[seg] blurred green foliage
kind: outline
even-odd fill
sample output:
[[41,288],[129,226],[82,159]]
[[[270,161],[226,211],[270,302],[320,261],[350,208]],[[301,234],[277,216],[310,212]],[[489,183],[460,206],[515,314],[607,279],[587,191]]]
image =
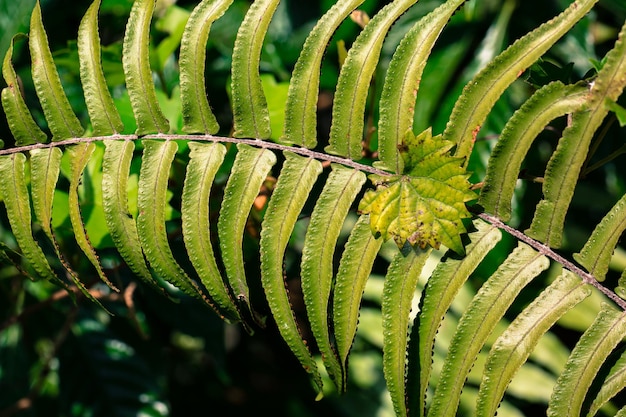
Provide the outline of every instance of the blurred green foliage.
[[[28,281],[13,267],[0,266],[0,416],[162,416],[217,415],[240,416],[265,413],[275,416],[385,416],[393,414],[386,392],[381,366],[380,289],[388,258],[377,265],[366,290],[360,324],[350,361],[351,381],[346,395],[331,394],[317,403],[307,376],[280,338],[273,323],[251,336],[239,327],[228,325],[195,301],[183,298],[176,304],[134,279],[116,255],[102,219],[99,158],[93,158],[81,190],[82,211],[89,234],[111,279],[126,291],[116,295],[97,282],[97,275],[77,256],[68,259],[113,316],[80,297],[75,300],[49,283]],[[426,67],[416,105],[414,125],[418,132],[432,125],[435,134],[440,133],[465,82],[509,43],[567,7],[567,0],[546,0],[541,3],[509,0],[471,0],[450,20]],[[586,78],[602,58],[626,16],[626,3],[622,0],[601,0],[597,8],[507,91],[484,126],[469,166],[474,183],[484,176],[486,158],[503,124],[537,86],[557,78],[572,81]],[[271,24],[261,59],[261,70],[274,126],[282,126],[280,116],[291,71],[303,42],[318,17],[335,2],[331,0],[304,1],[283,0]],[[546,337],[532,361],[511,388],[502,415],[531,415],[547,403],[546,389],[561,369],[571,342],[568,336],[584,329],[597,310],[598,300],[593,298],[569,314],[558,329]],[[152,64],[161,105],[173,126],[181,127],[176,53],[181,32],[194,2],[163,0],[156,14],[153,31]],[[80,87],[75,37],[78,24],[90,2],[86,0],[42,0],[44,22],[66,91],[76,113],[86,123],[87,117]],[[565,252],[576,252],[600,217],[626,190],[624,165],[609,163],[588,174],[575,197],[570,216],[577,219],[566,236]],[[213,26],[207,49],[207,91],[224,135],[230,132],[231,118],[228,96],[230,61],[235,35],[250,2],[237,0]],[[128,134],[136,130],[121,66],[121,41],[132,0],[103,0],[100,19],[104,69]],[[372,84],[370,118],[377,121],[376,99],[382,86],[382,76],[399,39],[412,24],[442,2],[435,0],[423,0],[402,16],[387,37],[378,72]],[[456,301],[434,353],[439,358],[464,302],[509,252],[514,241],[504,238],[499,251],[494,250]],[[15,32],[25,32],[34,1],[0,0],[0,53],[3,57]],[[337,41],[344,41],[348,48],[360,29],[353,21],[344,22],[331,41],[322,67],[321,94],[332,94],[339,71]],[[173,250],[183,246],[177,217],[185,160],[175,162],[170,204],[168,230]],[[22,41],[15,52],[14,65],[22,80],[28,104],[40,125],[46,126],[31,84],[26,44]],[[513,226],[525,228],[542,189],[531,182],[516,194]],[[64,243],[72,236],[66,208],[68,182],[62,179],[55,196],[54,226]],[[556,133],[547,131],[524,165],[529,176],[541,172],[556,141]],[[296,277],[290,275],[290,262],[297,260],[305,226],[305,219],[296,229],[286,266],[293,307],[304,318]],[[621,146],[611,127],[592,161],[606,157]],[[318,133],[322,139],[328,132],[330,110],[320,101]],[[13,247],[4,212],[0,212],[0,242],[9,249]],[[360,7],[372,16],[386,1],[368,0]],[[263,312],[264,298],[258,285],[252,285],[253,299]],[[230,165],[227,161],[219,170],[217,184],[223,186]],[[136,192],[138,166],[132,166],[129,193]],[[0,126],[0,137],[10,146],[11,138],[5,123]],[[615,261],[623,270],[626,258],[623,253]],[[64,253],[79,253],[70,247]],[[470,387],[479,383],[470,377]],[[537,281],[535,291],[545,284]]]

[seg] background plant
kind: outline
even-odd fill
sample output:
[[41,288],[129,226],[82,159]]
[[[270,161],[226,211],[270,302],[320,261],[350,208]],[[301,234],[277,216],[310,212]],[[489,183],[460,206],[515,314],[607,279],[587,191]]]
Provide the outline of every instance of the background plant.
[[[126,287],[126,299],[100,288],[90,264],[81,258],[68,259],[95,296],[116,316],[109,317],[101,308],[79,299],[77,307],[48,283],[26,281],[11,267],[4,268],[7,324],[19,322],[5,329],[4,360],[3,380],[14,382],[6,392],[6,407],[26,405],[17,401],[29,390],[37,400],[32,410],[57,408],[62,413],[82,415],[90,412],[120,414],[142,408],[151,413],[180,413],[203,406],[207,394],[230,410],[260,407],[255,394],[267,399],[268,393],[245,389],[254,385],[259,366],[291,360],[275,331],[272,326],[250,338],[230,324],[225,333],[222,322],[189,299],[173,305],[131,277],[119,261],[99,211],[97,188],[85,185],[99,180],[99,147],[86,169],[79,195],[87,232],[111,278]],[[458,93],[474,72],[509,43],[567,6],[557,5],[544,16],[526,15],[523,8],[515,9],[512,3],[469,3],[447,26],[425,70],[415,113],[416,133],[431,125],[436,133],[443,130]],[[587,60],[604,56],[624,19],[620,2],[606,2],[602,3],[551,52],[545,62],[505,93],[484,125],[469,164],[474,183],[484,178],[484,163],[495,136],[536,85],[558,78],[567,82],[584,78],[591,67]],[[273,378],[286,415],[302,413],[364,412],[359,407],[381,397],[384,390],[380,367],[380,331],[377,326],[381,278],[391,257],[384,252],[366,289],[360,328],[351,357],[352,377],[347,394],[336,401],[333,397],[313,405],[308,381],[294,361],[278,373],[262,371]],[[289,3],[283,3],[274,18],[260,61],[265,85],[273,124],[283,108],[289,74],[312,22],[330,5],[306,13]],[[592,171],[579,185],[571,207],[563,252],[567,254],[579,251],[593,227],[623,193],[619,163],[607,163],[600,158],[602,169]],[[156,15],[151,56],[160,104],[177,129],[182,127],[175,54],[186,15],[184,3]],[[523,409],[522,399],[541,404],[548,400],[535,390],[524,392],[528,380],[552,383],[572,341],[564,336],[586,329],[597,311],[597,304],[589,301],[562,318],[547,338],[553,347],[540,346],[537,352],[553,355],[535,368],[526,366],[523,381],[511,388],[506,407]],[[234,35],[249,4],[237,1],[212,27],[208,52],[209,94],[225,137],[230,133],[229,102],[226,95]],[[137,128],[123,84],[120,41],[130,4],[103,2],[101,11],[104,67],[127,133]],[[44,2],[44,20],[54,50],[65,48],[54,55],[70,100],[81,121],[88,120],[79,85],[76,46],[70,40],[76,35],[49,26]],[[378,119],[377,97],[381,90],[385,66],[400,37],[413,21],[435,8],[438,2],[422,2],[404,15],[388,35],[372,86],[367,115],[371,127]],[[175,250],[183,250],[178,218],[185,158],[175,160],[168,211],[170,243]],[[529,225],[541,188],[529,181],[517,191],[511,224],[522,230]],[[515,241],[507,238],[489,254],[463,291],[469,296],[513,248]],[[542,173],[556,140],[547,132],[527,155],[525,168],[529,180]],[[55,231],[67,254],[78,253],[71,245],[73,233],[62,198],[57,197],[52,218]],[[36,120],[46,125],[30,86],[27,54],[17,53],[14,60]],[[321,89],[333,92],[339,60],[333,40],[323,62]],[[77,356],[81,365],[89,364],[100,386],[93,390],[83,388],[84,375],[73,372]],[[613,124],[599,143],[597,155],[609,155],[620,146],[611,146],[611,138],[618,137],[620,130]],[[518,298],[507,314],[511,319],[546,284],[535,282],[536,286]],[[346,21],[334,38],[350,42],[358,32],[358,25]],[[260,218],[248,221],[246,248],[254,249]],[[286,259],[297,259],[304,230],[296,231]],[[586,193],[597,191],[599,184],[609,184],[591,207]],[[223,186],[232,152],[217,175],[216,183]],[[608,32],[606,45],[599,34],[594,44],[588,38],[591,28],[597,33]],[[251,288],[256,307],[264,302],[259,288]],[[373,15],[382,5],[366,2],[362,7]],[[68,182],[60,184],[54,196],[70,193]],[[612,261],[616,271],[622,270],[619,250]],[[324,109],[320,109],[320,137],[324,136]],[[203,393],[190,395],[189,386],[203,386]],[[3,231],[3,243],[13,246],[11,234]],[[125,410],[106,410],[107,404],[123,405]],[[72,177],[69,165],[60,166],[66,178]],[[267,356],[245,354],[258,347]],[[162,368],[164,354],[169,359],[170,371]],[[197,379],[210,381],[208,385],[192,383]],[[85,10],[76,10],[76,23],[83,14]],[[135,163],[131,182],[140,170]],[[224,334],[229,335],[225,351]],[[200,367],[206,375],[195,374]],[[32,6],[23,12],[29,17]],[[272,189],[271,179],[264,187]]]

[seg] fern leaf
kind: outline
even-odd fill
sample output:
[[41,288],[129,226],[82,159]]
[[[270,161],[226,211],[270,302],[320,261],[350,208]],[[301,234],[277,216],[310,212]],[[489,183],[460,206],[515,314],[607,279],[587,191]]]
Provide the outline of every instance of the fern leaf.
[[42,143],[47,141],[47,136],[35,122],[26,105],[23,97],[21,93],[18,77],[12,64],[12,58],[15,41],[24,35],[15,35],[12,40],[3,62],[2,73],[7,86],[2,91],[1,95],[3,107],[10,130],[15,140],[16,146],[28,145],[34,143]]
[[511,117],[505,126],[499,139],[491,154],[479,201],[486,211],[496,215],[504,221],[509,221],[511,214],[511,203],[520,168],[525,157],[537,135],[554,119],[565,114],[571,113],[582,106],[588,92],[588,87],[581,85],[566,86],[557,81],[541,88]]
[[605,103],[609,100],[616,101],[626,86],[626,25],[624,25],[614,48],[607,54],[606,63],[598,73],[584,107],[573,114],[571,124],[566,128],[560,141],[548,164],[542,189],[545,198],[539,202],[530,228],[526,231],[528,235],[553,247],[559,247],[562,242],[562,232],[566,213],[574,193],[575,187],[583,164],[586,158],[590,144],[595,132],[599,127],[609,111]]
[[233,0],[203,0],[192,12],[186,25],[181,42],[179,62],[180,72],[180,95],[182,104],[183,130],[188,133],[207,133],[214,134],[219,130],[219,126],[207,99],[205,89],[205,71],[206,45],[212,23],[224,14],[227,8],[232,4]]
[[468,83],[456,103],[443,134],[445,139],[457,142],[456,156],[468,159],[478,132],[487,116],[497,100],[511,83],[516,80],[523,71],[539,58],[576,23],[590,10],[597,0],[576,0],[562,13],[521,38],[493,60]]
[[461,318],[444,363],[429,412],[429,416],[454,416],[458,405],[461,392],[468,374],[480,350],[497,323],[502,317],[519,292],[534,278],[549,266],[549,260],[521,242],[481,288],[474,298]]
[[121,132],[124,127],[118,111],[108,90],[102,67],[100,42],[98,31],[98,13],[101,0],[95,0],[85,14],[81,22],[78,33],[78,49],[80,68],[80,77],[83,88],[86,106],[90,117],[94,136],[112,135]]
[[474,223],[476,230],[468,235],[470,242],[467,246],[466,256],[459,259],[448,256],[439,264],[429,279],[424,290],[419,313],[413,327],[418,334],[413,337],[418,341],[409,352],[409,367],[416,368],[414,372],[408,372],[409,396],[407,402],[412,415],[424,416],[424,401],[429,382],[432,362],[432,354],[437,332],[445,314],[451,305],[454,298],[462,286],[479,264],[489,252],[501,240],[501,232],[496,228],[478,218]]
[[380,112],[380,118],[378,128],[378,149],[381,168],[389,169],[398,174],[403,173],[403,159],[401,155],[402,140],[408,132],[412,130],[415,100],[423,70],[436,40],[453,13],[463,4],[466,0],[451,0],[442,5],[416,23],[401,41],[390,62],[383,87],[379,106]]
[[175,142],[167,141],[143,140],[144,149],[139,179],[137,229],[140,242],[148,262],[159,276],[169,282],[188,295],[201,299],[210,304],[198,286],[187,274],[175,260],[168,243],[165,227],[165,209],[167,205],[167,187],[170,167],[178,147]]
[[36,92],[38,96],[46,119],[54,141],[58,140],[82,136],[84,129],[73,111],[61,84],[60,77],[54,64],[52,54],[49,48],[48,41],[43,25],[39,1],[37,1],[31,17],[29,43],[32,65],[32,77]]
[[558,378],[550,400],[547,415],[551,417],[572,417],[580,415],[584,399],[593,379],[598,373],[600,367],[615,347],[626,335],[626,327],[625,312],[616,310],[605,303],[596,319],[581,337],[572,352],[563,372]]
[[460,254],[465,252],[459,235],[466,231],[461,219],[471,217],[465,206],[465,202],[475,199],[474,193],[469,190],[469,183],[460,159],[451,157],[448,153],[453,144],[442,141],[440,136],[432,137],[429,129],[416,137],[411,132],[407,133],[405,141],[408,150],[404,155],[408,175],[382,176],[372,175],[371,179],[378,186],[375,191],[367,191],[360,203],[359,208],[361,212],[370,214],[373,233],[382,235],[385,240],[393,237],[400,249],[406,242],[424,248],[428,245],[438,249],[441,243]]
[[237,34],[232,59],[232,80],[231,84],[234,125],[234,137],[246,137],[260,139],[268,139],[271,135],[269,113],[259,74],[259,68],[260,56],[264,38],[269,26],[270,20],[280,0],[257,0],[251,5]]
[[17,243],[25,259],[32,267],[38,277],[50,280],[67,288],[53,271],[38,243],[34,238],[32,233],[30,200],[26,184],[25,171],[26,158],[24,154],[18,153],[13,155],[0,156],[0,175],[3,179],[0,183],[0,195],[6,208],[8,220]]
[[79,205],[78,188],[85,168],[96,147],[95,143],[83,143],[70,146],[67,151],[71,170],[70,184],[68,196],[69,200],[69,215],[74,235],[78,245],[96,270],[100,279],[115,291],[119,293],[119,289],[113,284],[109,280],[104,273],[101,266],[94,248],[91,244],[87,235],[82,219]]
[[580,253],[574,255],[574,259],[577,261],[599,280],[603,280],[608,270],[610,261],[614,250],[622,233],[626,228],[626,196],[623,196],[596,227]]
[[129,210],[128,203],[127,187],[129,171],[135,145],[132,141],[112,141],[105,141],[105,151],[102,166],[102,196],[105,221],[111,237],[120,254],[133,273],[145,282],[164,293],[163,289],[159,287],[146,265],[139,239],[136,222]]
[[507,387],[516,372],[528,358],[540,339],[561,316],[591,294],[591,287],[584,285],[578,277],[567,271],[565,271],[549,286],[509,325],[505,331],[494,343],[485,364],[483,378],[478,395],[476,416],[494,416]]
[[590,417],[594,416],[604,404],[605,404],[612,398],[626,388],[626,353],[622,353],[618,360],[616,362],[611,368],[599,391],[593,401],[588,412],[587,416]]
[[283,276],[283,260],[288,243],[298,217],[318,177],[322,171],[321,163],[313,159],[300,157],[292,153],[285,152],[286,159],[274,189],[263,220],[261,231],[260,249],[261,257],[261,278],[268,304],[281,335],[291,350],[307,372],[311,373],[318,394],[322,392],[322,380],[315,361],[309,349],[303,339],[290,306]]
[[405,370],[408,326],[412,302],[422,269],[431,252],[431,248],[424,250],[410,248],[407,254],[398,253],[392,262],[386,275],[382,298],[381,310],[384,339],[383,348],[383,370],[388,389],[392,399],[396,416],[403,417],[407,416],[406,401]]
[[356,332],[361,301],[366,282],[371,272],[374,262],[384,239],[374,237],[369,226],[369,216],[365,215],[360,217],[354,226],[344,249],[335,281],[333,296],[333,320],[334,338],[336,345],[338,358],[342,367],[342,381],[341,390],[346,390],[348,366],[348,357]]
[[318,99],[320,74],[320,67],[326,47],[333,33],[350,12],[360,5],[365,0],[339,0],[319,19],[307,38],[292,73],[285,110],[284,132],[280,139],[281,143],[297,145],[308,148],[314,148],[317,143],[316,131],[317,127],[316,107]]
[[236,321],[240,320],[239,313],[222,278],[216,262],[210,236],[209,215],[209,194],[216,173],[223,160],[226,153],[226,148],[222,144],[210,143],[190,142],[190,158],[187,168],[183,190],[181,208],[183,238],[191,261],[209,295],[226,318]]
[[240,144],[237,146],[238,152],[230,176],[225,188],[217,227],[222,256],[228,280],[238,302],[245,304],[256,320],[260,321],[260,317],[256,317],[250,303],[250,299],[244,264],[243,243],[244,230],[250,210],[269,171],[276,162],[276,157],[271,151],[252,147],[248,145]]
[[301,271],[303,296],[312,332],[318,345],[325,366],[329,374],[337,386],[341,388],[341,368],[336,355],[331,345],[328,323],[328,307],[332,284],[333,272],[333,258],[335,247],[342,225],[350,207],[365,181],[365,175],[361,172],[338,165],[333,165],[333,169],[314,208],[305,238],[302,254]]
[[327,152],[343,156],[355,160],[361,159],[362,153],[362,148],[365,105],[372,76],[376,68],[384,39],[390,27],[408,8],[418,0],[394,0],[378,12],[369,22],[357,38],[349,51],[340,73],[334,100],[329,146],[325,148]]
[[137,126],[136,134],[140,136],[152,133],[167,133],[170,129],[169,123],[159,106],[150,66],[149,47],[149,38],[151,22],[156,0],[136,0],[133,5],[127,25],[123,43],[123,55],[122,60],[127,88]]

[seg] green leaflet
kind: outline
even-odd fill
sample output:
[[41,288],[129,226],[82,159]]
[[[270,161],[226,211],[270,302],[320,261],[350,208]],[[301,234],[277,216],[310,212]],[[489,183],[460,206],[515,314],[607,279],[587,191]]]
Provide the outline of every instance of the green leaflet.
[[595,132],[599,128],[609,111],[605,104],[607,100],[617,100],[626,85],[626,23],[622,28],[614,48],[607,54],[606,63],[598,73],[584,107],[573,114],[571,124],[564,130],[563,135],[547,166],[543,186],[544,199],[539,202],[530,228],[526,231],[529,236],[553,247],[559,247],[562,243],[562,232],[566,213],[574,193],[575,187]]
[[144,281],[160,291],[164,292],[154,279],[147,266],[142,252],[135,220],[129,212],[127,188],[129,171],[135,145],[132,141],[112,141],[105,141],[105,151],[102,166],[102,194],[104,217],[111,237],[120,254],[133,273]]
[[149,45],[150,26],[156,0],[135,0],[126,28],[123,45],[123,57],[122,61],[126,80],[126,84],[137,126],[136,134],[140,136],[152,133],[167,133],[170,129],[169,123],[163,114],[159,106],[154,85],[150,66]]
[[466,231],[461,219],[471,217],[465,206],[465,202],[475,199],[475,194],[469,190],[468,175],[461,166],[461,159],[451,157],[448,153],[453,145],[441,140],[440,136],[432,137],[429,129],[416,137],[409,131],[406,136],[405,141],[408,151],[403,153],[408,175],[383,176],[371,175],[370,179],[377,185],[376,191],[368,190],[359,204],[359,211],[370,214],[372,233],[383,235],[384,241],[392,237],[401,249],[406,242],[424,248],[428,245],[438,249],[441,243],[460,254],[465,252],[459,235]]
[[506,389],[515,374],[527,359],[539,341],[540,337],[546,333],[560,317],[591,294],[591,287],[586,285],[575,275],[566,270],[536,298],[506,329],[493,345],[484,368],[483,379],[481,383],[478,395],[476,416],[495,416]]
[[175,142],[169,141],[143,140],[144,149],[139,179],[137,228],[140,242],[147,260],[158,275],[188,295],[202,299],[210,306],[210,301],[206,298],[196,283],[186,273],[176,261],[169,246],[165,226],[166,219],[165,212],[167,205],[167,188],[170,168],[178,148]]
[[26,262],[31,265],[33,269],[40,278],[44,278],[67,287],[53,272],[42,250],[33,237],[31,221],[31,210],[25,176],[25,155],[20,153],[0,157],[0,175],[3,179],[0,183],[0,195],[6,208],[8,219],[14,236]]
[[316,363],[302,337],[290,305],[283,275],[283,260],[290,236],[300,213],[319,175],[322,171],[322,166],[320,162],[310,158],[304,158],[289,152],[285,152],[286,159],[268,204],[261,228],[260,250],[261,258],[261,278],[266,297],[273,316],[281,335],[305,370],[312,375],[318,394],[322,389],[322,380]]
[[225,13],[226,9],[232,4],[233,0],[204,0],[195,7],[188,20],[181,42],[179,59],[180,75],[180,87],[183,122],[183,131],[189,133],[207,133],[214,134],[219,130],[219,126],[207,100],[205,88],[205,70],[206,48],[211,24]]
[[37,125],[25,103],[20,90],[18,78],[12,64],[12,58],[14,45],[16,40],[25,35],[15,35],[13,38],[5,56],[2,69],[2,73],[7,86],[1,92],[2,104],[10,130],[15,140],[16,146],[20,146],[27,145],[38,142],[42,143],[47,140],[47,136]]
[[329,143],[325,150],[330,153],[340,155],[355,160],[362,159],[362,147],[365,105],[372,76],[376,68],[383,42],[391,25],[418,0],[395,0],[378,12],[370,21],[354,42],[341,69],[333,103],[332,122]]
[[345,218],[352,203],[365,181],[365,175],[361,172],[338,165],[334,165],[313,211],[306,235],[302,253],[301,272],[303,296],[312,332],[318,345],[325,366],[330,376],[338,387],[341,387],[341,367],[335,352],[331,345],[328,318],[329,299],[331,291],[333,274],[333,257],[337,240]]
[[424,250],[410,248],[407,253],[398,253],[391,264],[385,278],[385,282],[383,290],[381,310],[384,339],[383,350],[383,370],[388,389],[391,396],[396,416],[401,417],[407,416],[405,379],[406,371],[405,366],[406,360],[407,336],[410,311],[418,280],[423,267],[431,252],[431,248]]
[[558,378],[550,400],[547,415],[551,417],[569,417],[580,416],[583,402],[594,378],[598,373],[600,367],[605,361],[608,356],[617,345],[626,335],[626,327],[625,312],[616,310],[607,304],[603,304],[602,308],[596,319],[581,337],[572,352],[566,364],[565,369]]
[[591,405],[587,416],[591,417],[595,415],[603,405],[620,392],[626,387],[626,352],[623,352],[615,364],[613,365]]
[[369,226],[369,216],[365,215],[360,217],[355,225],[345,246],[336,276],[333,297],[333,321],[334,337],[337,353],[342,369],[342,383],[340,388],[345,391],[347,387],[348,357],[356,332],[361,301],[366,282],[371,272],[374,262],[384,239],[374,237]]
[[52,244],[59,260],[63,265],[68,275],[75,284],[78,289],[89,299],[104,309],[101,303],[91,294],[77,275],[71,268],[61,251],[51,226],[52,219],[53,201],[54,193],[60,171],[61,159],[63,154],[60,148],[43,148],[41,149],[34,149],[30,151],[31,185],[31,193],[33,204],[33,212],[45,234]]
[[422,297],[419,316],[417,314],[413,328],[419,334],[412,338],[419,342],[411,344],[409,352],[409,371],[407,377],[408,390],[409,396],[407,402],[412,415],[424,415],[424,401],[429,382],[432,363],[432,356],[435,339],[439,327],[455,296],[477,266],[501,239],[501,231],[480,219],[475,219],[474,224],[476,231],[468,234],[470,241],[466,249],[466,256],[462,258],[446,257],[437,267],[427,282]]
[[119,114],[107,87],[102,67],[100,41],[98,31],[98,12],[101,0],[95,0],[85,14],[79,27],[77,43],[80,67],[80,76],[85,98],[85,102],[93,128],[93,135],[98,136],[112,135],[121,132],[124,127]]
[[401,155],[402,140],[408,132],[412,132],[414,113],[415,99],[421,79],[423,70],[436,40],[453,13],[463,4],[466,0],[450,0],[445,3],[418,21],[403,38],[393,56],[386,74],[379,106],[380,112],[380,118],[378,128],[378,146],[380,168],[390,170],[397,174],[403,173],[403,159]]
[[257,195],[271,168],[276,162],[276,157],[271,151],[252,147],[248,145],[237,144],[238,152],[228,181],[225,188],[217,226],[221,252],[228,280],[238,302],[244,304],[253,315],[256,320],[261,320],[256,315],[250,304],[250,299],[244,264],[243,243],[244,229],[252,206]]
[[43,25],[39,1],[37,1],[31,17],[29,43],[32,66],[32,74],[33,82],[54,141],[81,136],[85,131],[73,111],[66,95],[65,94],[49,48],[47,36]]
[[511,203],[520,168],[525,157],[537,135],[553,120],[565,114],[573,112],[583,104],[588,92],[587,85],[564,85],[558,80],[543,87],[534,94],[508,121],[490,156],[487,172],[479,198],[479,202],[487,212],[495,214],[504,221],[509,221],[511,214]]
[[231,84],[234,125],[234,131],[233,136],[238,138],[245,137],[260,139],[268,139],[271,134],[269,115],[267,104],[259,74],[260,55],[264,39],[272,16],[280,0],[257,0],[250,7],[238,31],[234,47],[232,59],[232,80]]
[[101,280],[107,284],[113,290],[119,292],[115,285],[110,282],[104,273],[101,266],[94,248],[89,241],[81,216],[79,203],[78,190],[83,172],[95,148],[95,143],[82,143],[68,147],[67,152],[70,159],[71,174],[69,191],[68,195],[69,201],[69,215],[76,242],[89,260],[95,268]]
[[573,255],[575,260],[579,262],[590,273],[595,276],[598,280],[602,281],[608,271],[610,261],[614,250],[622,233],[626,227],[626,195],[621,198],[596,227],[580,253]]
[[523,71],[540,57],[577,22],[590,10],[597,0],[576,0],[562,13],[521,38],[494,59],[467,84],[455,105],[443,135],[445,139],[453,141],[458,144],[455,155],[468,160],[476,137],[484,121],[498,99],[509,85],[518,78]]
[[223,145],[216,143],[189,142],[190,156],[182,194],[182,229],[184,242],[191,261],[208,293],[217,306],[219,311],[227,318],[233,320],[240,320],[239,313],[225,285],[217,266],[211,242],[209,220],[209,196],[215,175],[227,152]]
[[549,266],[548,259],[523,243],[519,243],[517,247],[499,267],[495,273],[485,282],[472,301],[461,318],[444,363],[428,415],[432,417],[439,416],[454,416],[458,405],[462,387],[473,364],[485,341],[520,291],[534,278]]
[[314,148],[317,143],[316,133],[317,129],[317,120],[316,109],[319,91],[320,69],[321,63],[328,44],[333,33],[350,12],[360,5],[365,0],[339,0],[321,17],[311,31],[304,44],[298,60],[292,73],[285,110],[284,132],[279,142],[286,144],[295,144],[308,148]]

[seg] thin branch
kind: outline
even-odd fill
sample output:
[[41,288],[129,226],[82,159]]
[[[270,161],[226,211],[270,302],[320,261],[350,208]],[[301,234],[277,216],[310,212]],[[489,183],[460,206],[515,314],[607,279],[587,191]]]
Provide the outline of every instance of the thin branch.
[[5,149],[0,149],[0,155],[12,154],[37,149],[57,147],[82,143],[111,140],[126,140],[130,141],[154,139],[161,140],[185,140],[232,143],[239,144],[245,144],[260,148],[281,151],[289,151],[307,157],[323,161],[327,161],[340,164],[360,171],[383,176],[388,176],[392,175],[391,173],[345,158],[311,150],[305,148],[283,145],[272,142],[256,139],[248,139],[225,137],[210,135],[193,135],[163,134],[147,135],[140,137],[136,135],[121,135],[117,135],[76,138],[72,138],[60,141],[46,143],[42,143]]
[[621,299],[617,294],[600,284],[596,278],[592,275],[557,253],[549,247],[544,244],[533,239],[521,232],[507,225],[496,217],[486,213],[476,213],[478,217],[488,222],[498,228],[505,231],[519,240],[527,244],[542,254],[559,263],[566,269],[577,275],[587,284],[591,285],[597,289],[618,305],[622,310],[626,311],[626,300]]

